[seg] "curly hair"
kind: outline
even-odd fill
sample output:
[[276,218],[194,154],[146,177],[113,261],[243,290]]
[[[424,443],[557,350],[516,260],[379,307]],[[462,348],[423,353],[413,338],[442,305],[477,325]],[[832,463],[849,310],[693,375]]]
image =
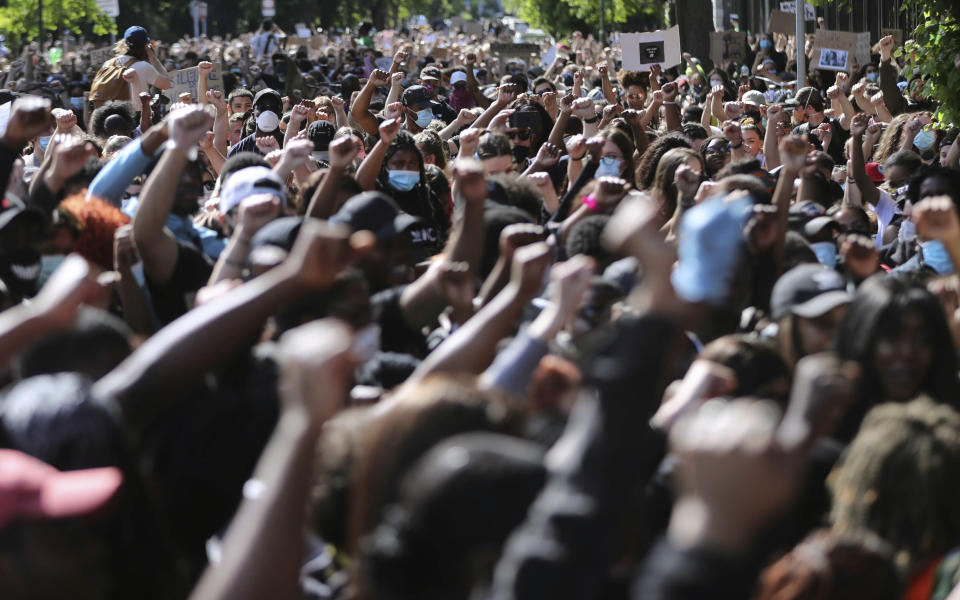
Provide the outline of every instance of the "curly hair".
[[636,172],[636,182],[640,189],[649,189],[653,183],[658,164],[663,155],[674,148],[693,148],[684,134],[680,132],[671,132],[658,138],[650,144],[641,157]]
[[903,129],[906,123],[912,115],[911,113],[901,113],[893,118],[881,136],[876,150],[873,156],[873,161],[882,163],[891,155],[898,150],[900,146]]
[[136,112],[132,104],[126,101],[113,100],[105,103],[91,114],[90,119],[89,130],[95,135],[100,138],[106,138],[108,137],[105,125],[107,118],[113,115],[118,115],[125,119],[130,125],[130,129],[136,128]]
[[892,544],[895,550],[897,566],[908,575],[925,566],[928,561],[960,545],[960,515],[953,506],[960,495],[960,480],[955,476],[960,470],[960,413],[947,405],[935,403],[928,397],[921,397],[908,403],[890,403],[876,407],[867,415],[859,432],[828,479],[833,499],[830,518],[836,531],[867,529],[876,533]]
[[129,218],[117,208],[97,197],[86,200],[86,189],[84,191],[67,198],[59,205],[60,209],[68,212],[80,222],[81,226],[75,247],[75,251],[91,262],[107,270],[113,269],[114,260],[113,251],[114,234],[119,227],[130,222]]

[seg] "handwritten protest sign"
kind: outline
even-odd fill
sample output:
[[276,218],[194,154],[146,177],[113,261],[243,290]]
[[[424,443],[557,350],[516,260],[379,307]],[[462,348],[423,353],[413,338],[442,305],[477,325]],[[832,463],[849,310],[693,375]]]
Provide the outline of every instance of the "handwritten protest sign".
[[[190,67],[192,68],[182,69],[169,73],[169,77],[171,81],[171,87],[163,92],[172,102],[176,102],[180,94],[185,92],[189,92],[195,102],[198,98],[198,77],[199,79],[198,67]],[[223,92],[223,82],[219,63],[214,63],[214,68],[207,78],[207,90],[216,90]]]
[[91,66],[98,67],[113,57],[113,48],[109,46],[108,47],[98,48],[89,52]]
[[490,46],[490,53],[498,57],[499,65],[499,71],[504,73],[504,67],[507,62],[511,60],[520,60],[529,66],[539,62],[540,48],[538,44],[498,43],[492,43]]
[[621,35],[620,42],[623,59],[623,67],[628,70],[637,71],[649,71],[654,64],[659,64],[664,70],[681,63],[681,53],[678,26],[668,29],[654,32],[638,33],[625,33]]
[[720,31],[718,32],[710,32],[710,57],[713,62],[718,64],[726,61],[741,62],[746,58],[746,33],[733,31]]
[[780,33],[788,35],[795,35],[796,31],[796,20],[795,13],[791,13],[783,11],[775,10],[771,12],[767,30],[771,33]]
[[[806,21],[816,21],[816,15],[815,8],[808,1],[804,5],[804,17]],[[796,0],[792,1],[780,1],[780,8],[781,11],[790,13],[796,15]]]
[[310,46],[311,41],[310,37],[292,36],[286,36],[285,48],[295,50],[302,46],[306,47]]

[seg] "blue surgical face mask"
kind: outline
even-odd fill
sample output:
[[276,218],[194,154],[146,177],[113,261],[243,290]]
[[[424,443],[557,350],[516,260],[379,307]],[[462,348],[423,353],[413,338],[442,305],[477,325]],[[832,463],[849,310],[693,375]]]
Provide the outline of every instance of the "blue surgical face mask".
[[874,71],[875,72],[870,72],[865,74],[865,76],[869,81],[874,82],[878,81],[878,76],[879,76],[878,72]]
[[931,130],[927,129],[923,129],[915,135],[913,143],[921,152],[925,152],[931,148],[936,141],[936,134]]
[[394,170],[388,170],[388,182],[390,186],[398,191],[406,192],[412,190],[420,180],[420,175],[419,171]]
[[835,242],[818,242],[816,243],[812,243],[811,246],[820,263],[832,269],[836,267],[837,257],[837,248]]
[[434,118],[434,114],[431,108],[427,108],[416,112],[416,123],[420,128],[425,128],[431,123]]
[[611,157],[601,157],[599,165],[595,174],[596,178],[607,176],[612,177],[619,177],[621,173],[622,160]]
[[942,242],[938,240],[931,240],[921,244],[921,248],[924,264],[932,268],[939,274],[951,274],[955,272],[954,266],[950,258],[946,248]]
[[48,146],[51,136],[40,136],[38,139],[39,146],[42,151],[45,151]]
[[82,110],[83,106],[83,97],[70,97],[70,102],[73,109],[78,110]]
[[765,49],[769,49],[772,45],[771,41],[765,38],[764,38],[759,41],[759,44],[760,48]]

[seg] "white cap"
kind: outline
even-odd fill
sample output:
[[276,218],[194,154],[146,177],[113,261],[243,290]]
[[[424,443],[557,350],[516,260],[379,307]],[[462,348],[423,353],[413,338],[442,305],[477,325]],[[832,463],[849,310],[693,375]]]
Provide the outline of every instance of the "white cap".
[[260,131],[265,132],[271,132],[277,130],[279,126],[279,117],[272,111],[267,110],[260,113],[260,114],[257,118],[257,126]]
[[466,73],[462,71],[456,71],[451,74],[450,80],[451,86],[459,82],[466,82],[467,78]]
[[286,189],[283,182],[271,169],[261,166],[252,166],[240,170],[230,175],[221,191],[219,209],[221,214],[225,215],[248,197],[258,194],[269,194],[279,197],[284,204],[286,200]]

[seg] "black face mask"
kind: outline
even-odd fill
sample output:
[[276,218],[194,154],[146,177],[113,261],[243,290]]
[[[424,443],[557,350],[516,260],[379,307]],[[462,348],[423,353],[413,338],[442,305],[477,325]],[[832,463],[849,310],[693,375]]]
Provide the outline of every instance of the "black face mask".
[[41,268],[41,255],[38,249],[34,247],[26,247],[0,253],[0,278],[13,296],[21,298],[31,296],[36,293],[38,280]]

